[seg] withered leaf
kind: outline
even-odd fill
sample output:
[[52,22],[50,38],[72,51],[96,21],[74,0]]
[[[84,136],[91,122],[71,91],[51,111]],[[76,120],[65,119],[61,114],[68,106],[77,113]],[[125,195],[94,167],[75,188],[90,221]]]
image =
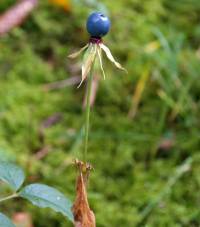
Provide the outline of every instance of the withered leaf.
[[87,196],[86,183],[89,173],[90,169],[86,169],[86,173],[85,171],[84,174],[81,167],[80,170],[79,175],[77,179],[76,192],[76,197],[72,210],[74,217],[75,222],[74,225],[76,227],[96,227],[95,215],[94,214],[92,210],[90,209]]

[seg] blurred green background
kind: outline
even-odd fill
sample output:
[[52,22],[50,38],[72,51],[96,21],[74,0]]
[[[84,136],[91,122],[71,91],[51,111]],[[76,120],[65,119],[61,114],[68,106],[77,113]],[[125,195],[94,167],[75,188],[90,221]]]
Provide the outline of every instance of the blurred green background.
[[[200,45],[200,0],[125,0],[109,1],[81,0],[67,1],[64,7],[54,1],[41,0],[39,5],[21,27],[16,28],[0,39],[0,159],[14,161],[26,171],[27,183],[39,182],[54,186],[73,200],[75,196],[75,184],[76,172],[71,163],[75,157],[81,159],[83,148],[82,139],[84,122],[83,99],[85,91],[85,83],[79,90],[76,85],[53,89],[49,89],[52,83],[79,76],[81,60],[69,61],[66,56],[86,44],[89,38],[85,28],[86,17],[93,11],[102,11],[108,14],[112,22],[112,29],[104,40],[115,56],[129,72],[128,76],[115,68],[104,58],[105,69],[107,77],[105,81],[101,77],[94,106],[92,110],[88,159],[95,168],[91,175],[89,186],[89,200],[92,208],[95,212],[98,227],[145,226],[151,227],[160,226],[200,226],[200,119]],[[11,216],[16,212],[25,211],[31,213],[35,227],[73,226],[63,216],[48,209],[38,209],[24,201],[16,200],[1,204],[0,210]],[[17,1],[11,0],[1,0],[0,12],[3,12]],[[9,192],[5,185],[1,184],[0,193],[2,197]]]

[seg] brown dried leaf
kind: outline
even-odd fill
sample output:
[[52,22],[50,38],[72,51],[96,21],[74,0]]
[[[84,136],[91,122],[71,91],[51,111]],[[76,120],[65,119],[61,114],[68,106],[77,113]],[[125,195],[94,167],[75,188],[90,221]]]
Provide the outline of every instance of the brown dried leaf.
[[87,192],[86,187],[87,181],[91,167],[88,165],[81,162],[78,162],[76,163],[79,168],[79,175],[77,179],[76,192],[76,198],[73,206],[72,211],[74,215],[74,219],[75,221],[74,226],[77,227],[96,227],[95,215],[94,214],[92,210],[90,209],[87,196]]

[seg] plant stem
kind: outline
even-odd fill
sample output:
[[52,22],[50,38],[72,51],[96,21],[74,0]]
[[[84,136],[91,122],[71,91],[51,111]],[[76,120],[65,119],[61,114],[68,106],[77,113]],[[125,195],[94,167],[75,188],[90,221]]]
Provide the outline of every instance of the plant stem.
[[12,199],[18,197],[18,194],[16,193],[11,195],[0,199],[0,203],[1,202]]
[[86,162],[87,156],[88,144],[89,130],[90,114],[90,102],[91,90],[93,78],[93,66],[92,66],[89,77],[88,78],[87,90],[86,99],[86,107],[85,124],[85,134],[84,147],[84,151],[83,158],[84,162]]

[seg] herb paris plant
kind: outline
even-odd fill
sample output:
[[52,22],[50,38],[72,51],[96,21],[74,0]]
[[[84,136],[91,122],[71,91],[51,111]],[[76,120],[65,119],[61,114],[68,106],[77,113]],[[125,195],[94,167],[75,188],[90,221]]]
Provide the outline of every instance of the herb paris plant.
[[84,80],[88,77],[87,91],[86,96],[86,106],[85,129],[84,151],[83,154],[84,162],[78,161],[76,159],[75,163],[79,170],[79,174],[77,178],[76,197],[75,201],[73,205],[73,211],[75,222],[75,227],[95,227],[96,223],[95,216],[93,212],[90,208],[87,197],[87,183],[89,175],[91,168],[90,164],[86,163],[86,159],[88,147],[89,124],[90,118],[90,98],[92,86],[93,74],[93,70],[95,63],[96,58],[98,57],[101,69],[105,80],[105,75],[102,62],[102,51],[104,51],[108,59],[118,68],[126,71],[114,58],[111,53],[111,52],[107,46],[102,43],[102,37],[107,34],[110,28],[110,20],[106,16],[98,12],[96,12],[91,14],[88,18],[86,25],[87,30],[90,35],[89,43],[77,52],[68,56],[71,58],[74,58],[80,55],[84,50],[85,52],[82,65],[82,78],[80,83],[78,87],[80,87]]

